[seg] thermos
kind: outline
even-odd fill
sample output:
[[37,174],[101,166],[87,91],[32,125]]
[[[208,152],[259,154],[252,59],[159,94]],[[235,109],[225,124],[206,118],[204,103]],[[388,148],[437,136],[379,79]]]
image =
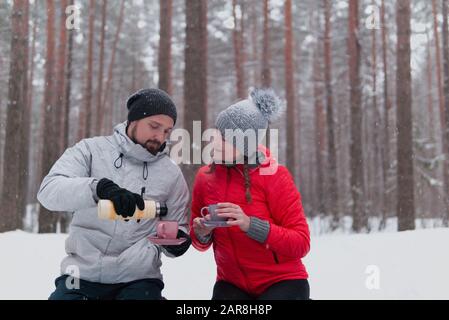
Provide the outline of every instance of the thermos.
[[[145,200],[145,206],[144,210],[137,209],[137,205],[133,216],[126,218],[127,219],[134,219],[138,220],[143,219],[154,219],[154,218],[166,216],[168,211],[166,204],[161,202],[150,200]],[[114,206],[112,201],[103,199],[98,201],[98,216],[100,219],[117,220],[126,220],[125,218],[115,212]]]

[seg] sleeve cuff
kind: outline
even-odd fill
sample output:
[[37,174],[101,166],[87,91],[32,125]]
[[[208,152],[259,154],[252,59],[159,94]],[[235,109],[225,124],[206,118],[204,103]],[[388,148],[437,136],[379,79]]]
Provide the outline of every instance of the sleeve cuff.
[[212,233],[210,233],[210,234],[206,236],[202,236],[197,234],[195,230],[194,233],[195,231],[195,235],[199,242],[203,244],[207,244],[211,242],[212,238]]
[[255,217],[250,217],[250,225],[247,234],[249,237],[261,243],[265,242],[268,236],[270,230],[270,226],[269,222]]
[[96,191],[98,183],[98,181],[99,180],[95,179],[90,183],[90,188],[92,192],[93,200],[94,198],[95,203],[98,203],[99,199],[100,200],[98,196]]

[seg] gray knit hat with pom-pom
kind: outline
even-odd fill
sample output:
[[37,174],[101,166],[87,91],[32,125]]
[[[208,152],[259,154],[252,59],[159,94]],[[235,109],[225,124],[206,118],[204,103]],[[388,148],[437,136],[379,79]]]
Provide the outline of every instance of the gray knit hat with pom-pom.
[[237,132],[244,133],[248,130],[253,130],[258,143],[265,136],[268,125],[280,117],[284,109],[284,105],[281,100],[272,89],[255,89],[251,88],[249,92],[249,97],[236,103],[219,113],[215,123],[217,128],[221,133],[225,140],[233,145],[248,158],[256,151],[248,146],[246,142],[243,146],[239,146],[234,138]]

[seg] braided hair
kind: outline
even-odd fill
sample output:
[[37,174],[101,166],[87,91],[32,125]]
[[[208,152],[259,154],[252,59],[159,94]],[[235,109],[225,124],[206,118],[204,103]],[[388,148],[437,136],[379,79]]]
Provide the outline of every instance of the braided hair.
[[251,180],[250,178],[248,165],[246,162],[243,166],[243,171],[245,183],[245,194],[247,203],[251,203],[252,202],[251,191],[250,193],[251,184]]

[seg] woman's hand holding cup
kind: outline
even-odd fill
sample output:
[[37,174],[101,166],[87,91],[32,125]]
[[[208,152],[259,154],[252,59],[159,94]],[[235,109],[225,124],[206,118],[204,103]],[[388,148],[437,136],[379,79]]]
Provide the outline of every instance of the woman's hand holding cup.
[[203,237],[210,235],[214,228],[215,227],[207,227],[204,225],[204,221],[210,221],[211,217],[210,218],[210,214],[207,215],[203,217],[198,217],[193,220],[193,227],[196,234]]
[[216,212],[218,217],[222,218],[227,219],[227,224],[230,226],[238,226],[244,232],[248,232],[250,224],[250,219],[241,208],[241,207],[235,204],[226,202],[217,204],[217,208]]

